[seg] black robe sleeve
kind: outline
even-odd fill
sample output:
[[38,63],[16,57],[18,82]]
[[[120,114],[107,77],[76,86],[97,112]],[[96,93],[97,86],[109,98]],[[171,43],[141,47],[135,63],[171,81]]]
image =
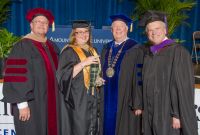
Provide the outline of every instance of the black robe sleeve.
[[62,52],[59,58],[59,64],[57,72],[57,77],[59,85],[59,87],[64,96],[64,100],[70,105],[70,107],[74,108],[74,101],[70,91],[73,77],[73,71],[74,65],[76,65],[77,64],[76,55],[72,48],[68,47],[62,51]]
[[34,75],[32,67],[32,63],[30,55],[29,44],[31,44],[31,43],[25,40],[22,40],[17,43],[14,46],[6,62],[5,72],[3,88],[3,93],[4,97],[2,100],[2,101],[10,103],[18,103],[28,101],[34,99],[33,89],[34,85],[34,81],[33,77]]
[[[126,54],[123,59],[123,63],[121,64],[123,69],[121,69],[121,76],[123,82],[124,78],[130,78],[130,81],[127,83],[124,82],[123,85],[125,88],[125,85],[129,85],[130,88],[128,88],[129,92],[129,105],[128,105],[131,110],[140,109],[144,108],[143,107],[142,96],[142,70],[144,54],[142,49],[140,45],[135,45],[135,46],[128,50]],[[122,76],[123,74],[123,78]]]
[[[104,113],[104,89],[103,85],[100,89],[99,93],[100,93],[99,103],[100,111],[99,115],[100,121],[100,133],[98,134],[103,135],[103,125],[104,121],[103,123]],[[105,57],[107,49],[107,45],[108,46],[106,43],[103,47],[101,54],[100,61],[101,59],[101,67],[102,65],[101,69],[103,69],[103,66],[105,61]],[[103,73],[102,76],[103,78]]]
[[190,55],[189,54],[185,48],[181,46],[177,46],[175,49],[174,60],[172,70],[172,76],[170,88],[171,95],[172,109],[172,116],[180,118],[182,130],[183,135],[197,135],[197,122],[195,110],[194,105],[194,81],[193,66]]
[[132,61],[135,61],[135,70],[134,74],[135,73],[133,78],[136,78],[132,80],[136,82],[134,84],[133,82],[132,90],[133,88],[132,93],[132,100],[131,104],[133,109],[135,110],[136,109],[143,109],[143,105],[142,90],[142,72],[143,64],[144,56],[144,52],[141,46],[138,46],[135,52],[137,54],[135,54],[136,56],[134,60]]

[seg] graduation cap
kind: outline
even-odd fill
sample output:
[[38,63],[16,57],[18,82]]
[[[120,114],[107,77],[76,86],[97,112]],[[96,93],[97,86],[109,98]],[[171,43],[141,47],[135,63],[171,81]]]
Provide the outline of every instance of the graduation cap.
[[145,27],[147,24],[155,21],[161,21],[165,23],[167,27],[167,20],[166,13],[159,11],[147,10],[149,11],[146,12],[140,17],[139,22],[139,26]]
[[72,29],[79,28],[85,28],[89,27],[90,28],[91,27],[91,23],[89,21],[83,20],[74,20],[72,23]]
[[111,15],[110,17],[110,21],[111,19],[112,23],[115,21],[119,20],[125,22],[128,27],[130,28],[130,32],[132,32],[133,26],[133,20],[127,16],[123,14],[117,14],[115,15]]
[[54,17],[51,12],[43,8],[35,8],[30,10],[29,10],[26,16],[26,18],[30,23],[35,17],[40,16],[44,16],[49,20],[49,24],[52,25],[52,31],[55,31],[55,28]]

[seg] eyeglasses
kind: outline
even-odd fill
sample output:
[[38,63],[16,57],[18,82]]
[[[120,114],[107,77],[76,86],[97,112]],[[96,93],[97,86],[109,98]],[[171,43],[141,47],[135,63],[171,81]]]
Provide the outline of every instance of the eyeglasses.
[[80,35],[90,34],[89,33],[89,31],[78,31],[76,32],[75,33],[75,34]]
[[33,21],[33,23],[38,24],[48,25],[50,23],[48,22],[41,21],[37,20],[39,21]]

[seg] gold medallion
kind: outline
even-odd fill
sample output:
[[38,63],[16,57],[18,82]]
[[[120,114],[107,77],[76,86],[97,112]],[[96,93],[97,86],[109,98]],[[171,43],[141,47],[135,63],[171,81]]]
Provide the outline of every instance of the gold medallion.
[[113,68],[112,67],[108,67],[110,68],[107,68],[106,73],[107,77],[111,78],[112,77],[113,77],[115,72]]

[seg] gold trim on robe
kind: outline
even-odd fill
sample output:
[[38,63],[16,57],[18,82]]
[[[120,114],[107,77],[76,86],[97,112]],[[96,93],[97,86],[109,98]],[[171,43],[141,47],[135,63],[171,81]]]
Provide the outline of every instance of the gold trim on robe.
[[[84,83],[86,88],[87,88],[88,91],[90,84],[90,66],[87,66],[83,68]],[[73,45],[69,45],[69,47],[72,47],[79,57],[79,58],[81,62],[85,60],[87,58],[82,49],[78,46]],[[89,46],[89,50],[93,56],[98,56],[98,55],[94,48],[90,47]]]

